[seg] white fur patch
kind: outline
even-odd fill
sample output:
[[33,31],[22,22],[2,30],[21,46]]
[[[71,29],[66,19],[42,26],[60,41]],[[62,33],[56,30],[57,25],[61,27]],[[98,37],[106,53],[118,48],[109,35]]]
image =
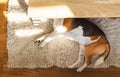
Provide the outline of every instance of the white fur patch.
[[83,30],[81,26],[78,27],[69,32],[67,32],[63,35],[69,39],[79,43],[79,44],[84,45],[89,44],[91,41],[90,37],[87,37],[83,36]]
[[98,66],[104,62],[104,57],[99,57],[101,58],[97,59],[94,65],[95,67]]
[[61,26],[57,26],[55,29],[56,32],[61,33],[62,33],[67,31],[66,27],[59,25]]

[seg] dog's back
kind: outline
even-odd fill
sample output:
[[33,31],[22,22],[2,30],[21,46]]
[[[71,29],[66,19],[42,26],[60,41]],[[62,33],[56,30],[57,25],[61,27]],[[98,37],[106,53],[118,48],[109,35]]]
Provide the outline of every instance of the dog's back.
[[97,25],[91,22],[84,18],[65,18],[63,22],[63,26],[67,27],[68,31],[69,31],[73,29],[79,27],[77,26],[82,26],[83,28],[84,33],[83,34],[84,36],[88,36],[99,35],[104,35],[103,31],[100,29],[99,28]]
[[91,36],[96,35],[104,35],[103,31],[95,24],[91,22],[86,19],[82,18],[76,18],[74,19],[72,24],[77,27],[79,25],[81,25],[83,28],[84,34],[82,35],[86,36],[90,36],[93,35]]

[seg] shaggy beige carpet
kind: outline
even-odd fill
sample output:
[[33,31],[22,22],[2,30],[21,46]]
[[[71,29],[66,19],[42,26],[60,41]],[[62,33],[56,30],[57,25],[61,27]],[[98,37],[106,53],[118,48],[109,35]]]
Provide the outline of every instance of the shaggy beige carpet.
[[[53,19],[49,19],[45,20],[44,18],[44,22],[41,22],[39,26],[33,26],[33,24],[31,20],[27,15],[27,5],[25,1],[23,0],[9,0],[8,7],[8,16],[7,35],[7,40],[8,58],[8,67],[13,68],[47,68],[53,66],[57,66],[61,68],[65,68],[73,63],[77,60],[78,54],[79,49],[78,44],[65,38],[62,38],[56,39],[52,41],[46,46],[43,48],[39,48],[37,44],[34,43],[34,40],[38,37],[46,33],[50,33],[48,32],[52,31]],[[95,18],[91,19],[87,19],[97,24],[105,33],[110,43],[111,49],[111,50],[110,54],[105,62],[100,66],[98,67],[107,67],[111,65],[116,65],[114,66],[120,67],[120,18],[113,19],[107,18]],[[57,22],[59,23],[54,23],[57,24],[61,24],[61,22]],[[89,67],[93,67],[92,65]]]

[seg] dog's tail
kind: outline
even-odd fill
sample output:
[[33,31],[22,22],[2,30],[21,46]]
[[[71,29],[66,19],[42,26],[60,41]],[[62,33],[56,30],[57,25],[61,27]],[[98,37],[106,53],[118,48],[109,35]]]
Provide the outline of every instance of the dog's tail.
[[104,52],[96,61],[94,65],[97,66],[98,66],[104,62],[104,61],[107,57],[110,51],[110,47],[108,42],[106,45],[106,48]]

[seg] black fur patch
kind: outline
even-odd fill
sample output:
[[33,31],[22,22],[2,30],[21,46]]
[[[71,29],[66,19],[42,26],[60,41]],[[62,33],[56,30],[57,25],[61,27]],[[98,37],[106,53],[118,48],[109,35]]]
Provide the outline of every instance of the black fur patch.
[[81,25],[83,27],[83,31],[84,31],[83,35],[86,36],[99,35],[104,35],[103,31],[95,24],[91,22],[84,18],[74,18],[72,23],[73,27],[74,28],[75,28]]

